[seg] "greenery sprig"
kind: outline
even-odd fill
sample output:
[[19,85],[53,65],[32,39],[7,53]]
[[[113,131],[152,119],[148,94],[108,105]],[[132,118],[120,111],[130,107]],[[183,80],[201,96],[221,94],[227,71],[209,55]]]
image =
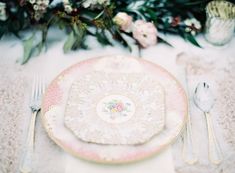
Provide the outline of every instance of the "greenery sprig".
[[[195,34],[202,32],[205,21],[205,6],[211,0],[122,0],[6,0],[0,2],[0,38],[4,35],[11,33],[18,38],[23,40],[24,50],[24,55],[22,60],[22,64],[26,63],[31,56],[35,56],[45,49],[47,41],[47,34],[50,27],[57,27],[65,31],[68,35],[63,47],[64,53],[82,48],[84,49],[88,48],[84,41],[88,35],[96,37],[98,42],[104,45],[113,45],[113,39],[131,50],[131,47],[124,36],[132,37],[141,48],[147,47],[156,43],[155,39],[149,39],[149,33],[157,37],[157,32],[169,33],[179,35],[193,44],[200,47],[195,38]],[[20,32],[30,28],[33,32],[32,36],[24,40]],[[41,31],[41,39],[35,44],[36,35],[34,31]],[[143,26],[142,30],[136,27],[140,22]],[[158,37],[158,41],[167,42]]]

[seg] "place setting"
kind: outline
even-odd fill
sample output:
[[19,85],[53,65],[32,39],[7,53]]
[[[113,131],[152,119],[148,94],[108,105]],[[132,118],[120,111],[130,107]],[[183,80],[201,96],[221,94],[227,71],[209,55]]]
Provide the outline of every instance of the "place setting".
[[[22,159],[20,170],[23,172],[31,172],[33,163],[35,123],[36,117],[40,110],[40,115],[39,120],[48,136],[48,140],[52,140],[63,150],[76,159],[80,159],[94,163],[112,165],[119,165],[136,163],[156,157],[178,140],[183,137],[182,153],[179,157],[188,165],[196,165],[199,159],[195,150],[195,144],[192,132],[192,123],[188,98],[189,92],[184,90],[181,84],[172,74],[162,67],[156,64],[146,60],[128,56],[120,55],[110,55],[108,56],[98,57],[83,61],[73,65],[61,72],[51,83],[47,84],[45,78],[38,76],[34,77],[30,107],[32,111],[32,115],[28,135],[27,142]],[[214,98],[208,84],[204,82],[198,84],[195,88],[193,95],[193,101],[196,107],[205,115],[208,131],[208,159],[212,164],[217,165],[223,161],[223,155],[215,134],[210,112],[214,104]],[[186,66],[185,72],[186,84],[188,83],[188,70]],[[177,56],[184,56],[184,53]]]
[[0,104],[0,173],[75,173],[79,172],[90,173],[140,173],[144,172],[181,173],[233,173],[235,163],[234,112],[234,96],[233,91],[235,78],[234,73],[235,62],[234,53],[235,6],[233,0],[209,0],[192,2],[188,0],[170,2],[153,0],[148,1],[138,0],[84,0],[80,1],[66,0],[12,0],[0,2]]

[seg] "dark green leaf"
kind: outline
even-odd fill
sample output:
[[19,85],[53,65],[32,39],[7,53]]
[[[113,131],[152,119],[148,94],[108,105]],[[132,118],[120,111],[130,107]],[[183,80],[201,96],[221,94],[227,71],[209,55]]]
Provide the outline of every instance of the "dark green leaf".
[[105,46],[106,45],[112,45],[112,44],[108,39],[105,34],[104,31],[97,31],[95,37],[96,35],[96,37],[99,42],[100,43]]
[[88,45],[86,45],[84,41],[82,41],[80,47],[81,48],[86,50],[89,49]]
[[23,41],[24,53],[23,58],[21,64],[25,64],[29,59],[30,58],[34,47],[33,46],[35,34],[34,34],[28,39]]
[[85,33],[85,28],[81,26],[82,27],[78,27],[77,23],[72,25],[72,30],[69,35],[65,43],[63,49],[65,54],[66,53],[67,53],[72,50],[75,50],[82,47],[82,48],[86,48],[85,44],[83,43],[85,34],[86,32]]
[[150,19],[154,21],[155,23],[157,20],[156,12],[155,12],[152,10],[148,8],[146,8],[146,12],[150,15]]
[[74,34],[74,33],[75,32],[71,31],[63,47],[64,53],[69,53],[67,52],[71,51],[72,48],[76,40]]
[[110,30],[109,28],[109,31],[112,35],[114,39],[120,43],[125,47],[128,47],[129,51],[132,51],[132,49],[130,45],[128,43],[123,37],[121,34],[120,30],[114,25],[113,26]]
[[192,34],[187,34],[186,32],[185,37],[186,41],[187,40],[196,46],[202,48],[199,43],[198,43],[194,37],[195,36],[190,35]]
[[0,40],[1,38],[7,31],[7,27],[5,23],[6,22],[1,22],[0,20]]
[[119,31],[118,30],[116,34],[117,38],[123,46],[128,48],[131,53],[132,49],[130,45],[128,43],[123,37]]
[[171,47],[173,47],[171,44],[162,38],[158,36],[158,41],[159,43],[163,43]]
[[42,42],[39,43],[34,47],[32,51],[32,55],[30,56],[38,56],[40,54],[44,47],[44,43]]
[[77,26],[79,25],[73,24],[73,29],[74,33],[75,41],[72,47],[72,50],[75,50],[81,47],[82,42],[84,41],[85,33],[86,33],[85,28],[82,28],[82,26],[80,27]]

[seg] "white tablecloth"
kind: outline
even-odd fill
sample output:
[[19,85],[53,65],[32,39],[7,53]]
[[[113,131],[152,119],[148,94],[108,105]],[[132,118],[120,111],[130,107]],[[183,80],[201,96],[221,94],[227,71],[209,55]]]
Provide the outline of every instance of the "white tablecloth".
[[[190,99],[190,108],[192,115],[193,132],[199,161],[196,165],[191,166],[186,164],[182,161],[182,141],[180,137],[175,144],[153,158],[145,161],[123,166],[115,166],[99,165],[81,160],[75,158],[64,152],[50,140],[42,127],[39,119],[37,120],[36,129],[36,142],[33,167],[34,172],[47,173],[73,173],[77,172],[88,173],[110,172],[127,173],[155,172],[170,173],[177,172],[184,173],[189,172],[206,173],[224,170],[228,173],[234,173],[230,170],[235,170],[235,154],[235,136],[227,137],[230,135],[235,135],[234,119],[232,111],[235,110],[235,98],[231,88],[235,87],[234,83],[235,55],[235,38],[228,45],[221,47],[214,47],[207,43],[202,36],[197,37],[199,41],[204,48],[197,48],[176,36],[165,36],[168,41],[174,46],[174,48],[161,44],[142,50],[141,56],[145,59],[161,65],[173,74],[180,80],[185,87],[184,67],[177,64],[177,55],[181,52],[185,52],[185,60],[183,57],[183,63],[188,63],[190,67],[189,74],[190,98],[197,83],[201,81],[206,81],[211,84],[214,88],[215,95],[222,99],[213,109],[213,120],[217,136],[224,152],[226,161],[219,166],[212,165],[208,160],[207,151],[207,134],[205,120],[201,113],[194,105]],[[30,111],[28,107],[29,92],[31,87],[31,79],[33,75],[39,73],[45,76],[49,82],[60,72],[73,64],[86,59],[98,56],[110,54],[131,54],[128,51],[120,46],[112,47],[101,47],[91,37],[88,41],[88,45],[92,48],[89,50],[80,50],[64,55],[62,49],[65,38],[61,32],[53,29],[49,34],[49,38],[48,51],[37,57],[32,58],[28,63],[22,66],[15,62],[23,55],[22,43],[13,37],[4,37],[0,42],[0,145],[0,172],[17,172],[20,158],[28,127],[30,115]],[[229,99],[223,99],[222,93],[226,91],[223,87],[228,89]],[[134,48],[132,55],[137,56],[137,52]],[[224,106],[228,104],[228,109]]]
[[171,150],[171,146],[169,148],[159,154],[159,155],[149,159],[142,161],[130,164],[124,165],[112,165],[96,164],[85,161],[75,158],[68,154],[66,156],[66,163],[65,172],[68,173],[75,173],[79,172],[86,173],[111,173],[109,172],[116,173],[142,173],[147,171],[149,173],[154,173],[158,172],[167,173],[174,173],[174,167]]

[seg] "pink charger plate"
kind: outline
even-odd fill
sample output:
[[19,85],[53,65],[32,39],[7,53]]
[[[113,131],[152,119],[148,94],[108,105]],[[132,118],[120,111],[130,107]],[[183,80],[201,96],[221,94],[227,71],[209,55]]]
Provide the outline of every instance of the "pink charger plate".
[[[54,79],[48,87],[43,100],[41,117],[43,125],[49,136],[54,142],[66,151],[73,155],[86,160],[102,163],[109,163],[114,164],[131,162],[141,160],[147,158],[156,154],[174,142],[177,137],[181,134],[187,119],[188,106],[187,105],[187,99],[184,91],[177,79],[166,70],[158,65],[142,59],[117,55],[111,55],[97,58],[93,58],[76,64],[63,71]],[[78,76],[82,77],[86,74],[95,70],[104,68],[110,70],[115,67],[122,69],[122,64],[118,64],[119,62],[115,59],[119,59],[127,61],[131,61],[134,65],[130,65],[129,70],[139,70],[144,73],[152,75],[163,86],[165,93],[165,104],[166,108],[165,119],[165,126],[163,131],[159,134],[155,136],[149,141],[141,145],[101,145],[93,143],[88,143],[78,139],[64,124],[64,113],[69,90],[72,84],[77,77]],[[105,64],[105,62],[112,62],[112,59],[115,63],[110,65],[109,63]],[[138,66],[138,68],[133,68],[134,66]]]

